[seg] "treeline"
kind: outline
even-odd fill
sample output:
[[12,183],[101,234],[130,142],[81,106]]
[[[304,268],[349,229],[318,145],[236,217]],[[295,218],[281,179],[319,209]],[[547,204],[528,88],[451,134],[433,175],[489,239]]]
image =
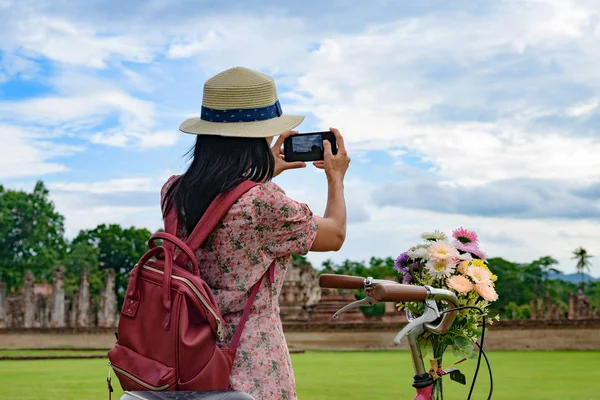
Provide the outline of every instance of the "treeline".
[[[67,240],[64,235],[64,217],[57,212],[49,198],[49,192],[42,182],[38,182],[31,193],[4,189],[0,184],[0,277],[6,284],[9,292],[17,291],[22,287],[25,270],[30,269],[38,281],[52,282],[52,272],[61,264],[65,266],[65,292],[70,295],[77,288],[82,269],[87,268],[89,272],[90,290],[92,295],[99,295],[103,285],[104,270],[108,268],[116,270],[115,288],[120,306],[127,285],[128,273],[147,249],[147,240],[152,233],[146,229],[124,228],[115,224],[98,226],[90,230],[83,230],[72,240]],[[542,297],[549,293],[553,301],[562,305],[566,309],[568,293],[577,291],[577,285],[549,278],[557,262],[550,257],[544,257],[527,264],[518,264],[499,258],[488,259],[490,268],[498,277],[496,288],[500,299],[492,305],[492,310],[506,317],[528,317],[530,300]],[[383,278],[397,275],[392,258],[373,258],[366,263],[348,260],[338,264],[331,261],[324,262],[320,271]],[[595,307],[600,308],[600,282],[586,284],[585,289]],[[369,315],[383,314],[383,303],[363,311]],[[296,256],[296,262],[306,262],[305,258]]]

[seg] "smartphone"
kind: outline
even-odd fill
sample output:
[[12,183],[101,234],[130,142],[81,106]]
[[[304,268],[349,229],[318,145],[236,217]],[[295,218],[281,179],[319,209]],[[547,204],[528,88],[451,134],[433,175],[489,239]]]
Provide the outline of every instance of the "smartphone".
[[284,157],[286,162],[300,161],[309,162],[323,160],[324,158],[324,150],[323,141],[326,140],[330,141],[333,155],[337,154],[337,146],[335,136],[332,131],[326,131],[324,132],[300,133],[286,138],[284,142]]

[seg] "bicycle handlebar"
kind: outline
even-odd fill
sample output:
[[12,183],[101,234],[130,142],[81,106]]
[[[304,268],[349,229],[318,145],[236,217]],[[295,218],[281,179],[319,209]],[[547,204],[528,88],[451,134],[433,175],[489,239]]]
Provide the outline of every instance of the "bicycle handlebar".
[[345,289],[363,289],[364,287],[365,278],[361,277],[345,275],[329,274],[324,274],[319,277],[319,283],[320,287],[326,288]]
[[418,302],[426,300],[428,298],[429,292],[425,287],[402,284],[395,285],[377,285],[374,289],[373,296],[377,301],[390,302]]

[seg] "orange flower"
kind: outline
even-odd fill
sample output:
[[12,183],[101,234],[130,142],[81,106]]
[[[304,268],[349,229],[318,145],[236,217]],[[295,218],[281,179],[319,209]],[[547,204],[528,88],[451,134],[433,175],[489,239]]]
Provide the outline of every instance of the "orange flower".
[[448,280],[449,287],[460,293],[466,293],[473,290],[474,286],[472,282],[464,276],[459,275],[455,275]]
[[477,284],[485,284],[489,285],[491,282],[491,275],[489,271],[485,268],[477,266],[471,266],[466,269],[466,274]]
[[485,283],[482,282],[475,285],[475,289],[481,297],[487,301],[494,301],[498,299],[498,295],[494,288],[489,284]]

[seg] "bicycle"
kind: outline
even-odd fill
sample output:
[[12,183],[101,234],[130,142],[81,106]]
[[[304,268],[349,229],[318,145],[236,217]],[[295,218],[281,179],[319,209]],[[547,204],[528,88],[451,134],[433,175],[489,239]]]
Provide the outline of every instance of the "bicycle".
[[[416,318],[406,309],[408,323],[395,337],[393,343],[397,346],[406,336],[415,373],[412,385],[418,392],[413,400],[431,400],[435,373],[438,379],[445,375],[449,375],[451,379],[466,385],[466,377],[457,369],[453,368],[443,371],[427,371],[423,361],[423,356],[418,341],[418,337],[428,332],[435,334],[443,334],[451,327],[456,316],[456,312],[462,309],[476,307],[466,306],[458,307],[458,297],[451,291],[427,286],[418,286],[402,284],[392,281],[344,275],[325,274],[320,276],[320,286],[326,288],[355,290],[362,289],[366,292],[366,297],[346,305],[335,313],[333,318],[337,319],[340,314],[354,308],[374,305],[378,302],[392,302],[396,303],[415,302],[425,302],[424,313]],[[493,381],[489,361],[483,350],[483,340],[485,332],[485,316],[484,318],[481,343],[477,344],[480,349],[480,356],[469,394],[469,399],[472,394],[481,360],[481,355],[484,356],[489,369],[491,386],[488,398],[490,400],[493,390]],[[444,311],[440,312],[436,301],[446,301],[450,307]]]
[[[423,314],[415,317],[406,309],[408,323],[396,336],[393,341],[395,345],[399,344],[403,338],[407,339],[415,373],[412,385],[416,390],[416,395],[413,400],[431,400],[434,381],[433,373],[443,376],[448,375],[453,379],[465,385],[466,380],[459,370],[453,368],[443,371],[428,371],[425,367],[421,350],[418,341],[419,336],[428,332],[435,334],[443,334],[452,326],[458,310],[475,307],[465,306],[459,307],[456,295],[452,291],[425,286],[416,286],[403,284],[393,281],[345,275],[324,274],[319,277],[319,285],[324,288],[355,290],[364,289],[366,297],[346,305],[336,312],[333,316],[335,320],[343,313],[354,308],[373,305],[379,302],[392,302],[396,303],[411,302],[423,302],[425,306]],[[173,392],[169,393],[125,392],[120,400],[165,400],[169,399],[192,400],[252,400],[252,397],[245,393],[236,391],[216,391],[212,392]],[[493,383],[490,365],[483,349],[483,342],[485,331],[485,316],[483,326],[481,342],[477,344],[480,350],[479,357],[469,396],[471,396],[475,383],[482,355],[484,356],[490,373],[490,380],[491,384],[488,399],[490,399],[493,391]],[[446,301],[450,307],[444,311],[440,312],[436,301]]]

